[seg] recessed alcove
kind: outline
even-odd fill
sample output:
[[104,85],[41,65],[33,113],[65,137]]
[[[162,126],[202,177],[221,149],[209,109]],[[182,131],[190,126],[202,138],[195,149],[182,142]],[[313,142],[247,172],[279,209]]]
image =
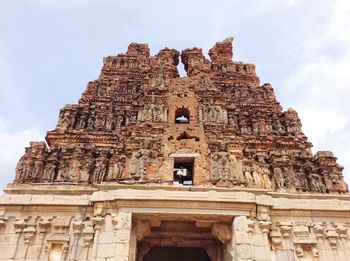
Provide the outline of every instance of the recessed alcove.
[[194,163],[194,158],[190,158],[189,157],[185,158],[176,158],[174,159],[173,180],[174,184],[189,185],[193,185]]
[[189,109],[184,107],[179,107],[181,108],[177,108],[175,112],[175,123],[178,124],[188,124],[190,121],[190,113]]

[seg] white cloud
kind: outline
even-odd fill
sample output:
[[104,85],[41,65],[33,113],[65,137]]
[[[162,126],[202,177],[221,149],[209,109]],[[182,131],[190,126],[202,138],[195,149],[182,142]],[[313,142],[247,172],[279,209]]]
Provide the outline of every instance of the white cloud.
[[[332,7],[327,14],[323,14],[324,23],[318,23],[319,19],[309,26],[309,31],[304,30],[302,34],[299,38],[303,44],[298,46],[298,55],[300,55],[297,67],[291,72],[286,82],[285,92],[289,96],[284,99],[293,99],[292,102],[299,112],[302,120],[304,131],[315,146],[315,150],[333,150],[334,154],[338,157],[341,164],[345,166],[344,174],[348,182],[350,181],[350,140],[345,138],[345,133],[350,133],[350,108],[348,100],[350,96],[350,76],[349,72],[350,64],[350,24],[350,1],[346,0],[339,0],[332,2]],[[308,38],[304,38],[306,34]]]
[[5,187],[7,183],[12,181],[15,176],[15,168],[18,160],[24,153],[24,148],[29,145],[29,141],[36,140],[42,140],[44,135],[36,128],[32,128],[18,132],[10,132],[7,128],[7,122],[5,118],[0,116],[0,161],[1,177],[0,188]]
[[288,6],[292,6],[295,5],[296,1],[294,0],[288,0],[287,2]]
[[334,111],[317,108],[310,107],[299,110],[299,115],[302,120],[303,124],[303,131],[309,136],[313,138],[312,142],[313,142],[316,147],[327,138],[328,135],[331,135],[336,133],[344,128],[348,122],[348,118],[343,115],[339,115]]

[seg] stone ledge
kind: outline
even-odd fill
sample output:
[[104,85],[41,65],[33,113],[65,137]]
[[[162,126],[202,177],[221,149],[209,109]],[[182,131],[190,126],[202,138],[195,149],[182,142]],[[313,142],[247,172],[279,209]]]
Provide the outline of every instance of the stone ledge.
[[0,197],[0,206],[11,205],[54,205],[77,206],[86,206],[90,204],[89,196],[77,196],[69,195],[65,196],[61,195],[42,195],[20,194],[16,195],[10,194],[6,194]]
[[106,182],[98,185],[86,184],[63,183],[17,184],[12,183],[8,184],[4,191],[7,194],[29,194],[33,195],[37,194],[68,195],[91,195],[96,192],[106,192],[129,189],[132,190],[144,190],[142,191],[158,190],[178,192],[208,192],[210,191],[224,193],[235,193],[240,192],[253,194],[257,196],[261,195],[265,196],[269,196],[273,198],[306,199],[338,199],[344,201],[350,201],[350,194],[328,194],[304,192],[275,192],[264,189],[240,187],[228,188],[209,186],[182,186],[159,184],[119,184],[111,182]]

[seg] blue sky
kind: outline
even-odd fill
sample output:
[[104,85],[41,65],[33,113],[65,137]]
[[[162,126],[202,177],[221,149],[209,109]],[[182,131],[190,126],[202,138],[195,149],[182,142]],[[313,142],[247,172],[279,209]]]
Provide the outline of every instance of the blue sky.
[[130,42],[147,42],[153,55],[166,46],[180,50],[195,46],[203,48],[205,55],[211,46],[229,36],[234,36],[234,60],[255,63],[261,83],[270,82],[274,88],[278,99],[285,110],[291,107],[297,110],[302,120],[304,131],[314,145],[313,151],[331,149],[345,168],[346,181],[350,182],[350,72],[350,0],[245,0],[209,1],[201,0],[165,1],[59,0],[0,0],[0,166],[1,176],[0,187],[4,186],[14,178],[16,163],[30,140],[43,140],[47,131],[55,128],[60,108],[67,104],[77,102],[88,81],[98,78],[104,56],[125,52]]

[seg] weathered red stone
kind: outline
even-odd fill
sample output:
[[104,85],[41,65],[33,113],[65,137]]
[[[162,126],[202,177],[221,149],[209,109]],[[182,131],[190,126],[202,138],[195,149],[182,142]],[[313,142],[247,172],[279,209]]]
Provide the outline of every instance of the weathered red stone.
[[296,111],[292,109],[283,112],[281,106],[276,100],[272,86],[266,83],[261,86],[253,64],[232,61],[232,37],[216,44],[209,51],[210,61],[204,57],[201,48],[184,49],[181,53],[181,59],[187,73],[186,77],[178,77],[179,51],[166,48],[151,58],[147,44],[130,44],[127,53],[106,57],[98,80],[89,82],[78,104],[68,105],[61,109],[57,127],[46,135],[47,149],[45,142],[32,142],[18,163],[15,183],[44,182],[99,183],[104,182],[185,184],[199,186],[243,186],[276,190],[309,191],[324,193],[345,193],[349,191],[342,175],[342,169],[331,152],[318,152],[313,156],[310,149],[312,145],[302,132],[300,120]]

